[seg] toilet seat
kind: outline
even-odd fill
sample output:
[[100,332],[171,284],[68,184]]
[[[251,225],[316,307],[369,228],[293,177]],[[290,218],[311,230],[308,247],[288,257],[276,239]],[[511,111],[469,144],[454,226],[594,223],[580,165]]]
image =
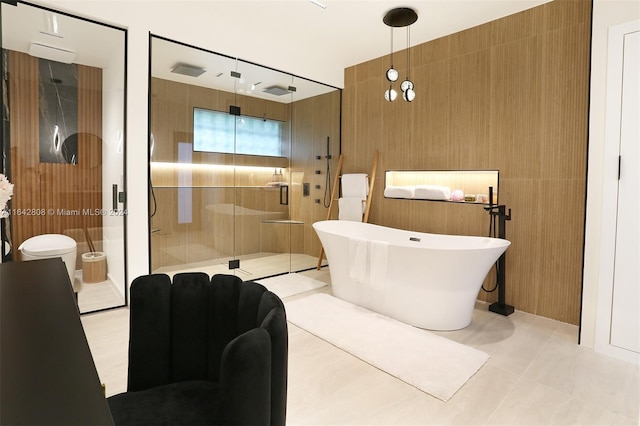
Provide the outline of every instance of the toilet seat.
[[50,257],[56,255],[68,254],[76,249],[76,241],[67,236],[58,234],[44,234],[29,238],[20,245],[18,249],[24,254],[41,257]]

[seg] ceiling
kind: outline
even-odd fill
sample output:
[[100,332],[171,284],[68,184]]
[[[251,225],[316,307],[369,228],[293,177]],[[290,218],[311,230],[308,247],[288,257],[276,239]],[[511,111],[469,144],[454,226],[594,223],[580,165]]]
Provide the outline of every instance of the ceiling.
[[[418,13],[418,21],[410,27],[410,44],[413,46],[543,4],[550,0],[426,0],[390,1],[360,0],[320,0],[327,8],[323,8],[309,0],[223,0],[39,0],[41,5],[131,30],[137,29],[211,51],[238,58],[337,87],[343,87],[344,68],[389,54],[390,47],[390,29],[382,21],[384,14],[394,7],[411,7]],[[76,52],[76,60],[80,63],[100,62],[96,55],[106,47],[111,37],[82,28],[88,24],[81,21],[76,28],[70,21],[61,28],[64,33],[62,39],[46,35],[47,18],[43,15],[33,16],[6,17],[11,6],[3,4],[3,41],[6,46],[23,50],[39,38],[44,38],[46,43]],[[178,62],[193,62],[194,58],[163,57],[157,51],[154,60],[162,63],[165,69]],[[394,32],[394,51],[407,47],[406,30],[397,28]]]
[[[390,29],[381,20],[388,10],[401,6],[414,8],[419,16],[417,22],[411,26],[411,46],[416,45],[497,19],[544,3],[548,0],[369,0],[320,0],[327,6],[324,10],[309,0],[263,1],[234,0],[230,1],[154,1],[154,22],[149,25],[153,33],[194,45],[339,87],[343,87],[344,69],[390,53]],[[406,31],[398,29],[394,31],[394,50],[407,48]],[[131,7],[140,7],[148,1],[128,2]]]

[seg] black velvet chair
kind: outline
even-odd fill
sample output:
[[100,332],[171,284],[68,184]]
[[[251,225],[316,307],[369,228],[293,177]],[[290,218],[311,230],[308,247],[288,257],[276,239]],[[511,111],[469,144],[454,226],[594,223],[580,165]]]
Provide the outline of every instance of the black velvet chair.
[[185,425],[189,424],[210,425],[285,425],[286,412],[288,338],[285,310],[280,298],[258,283],[244,281],[232,275],[214,275],[210,281],[205,273],[184,273],[173,276],[173,285],[167,275],[157,274],[138,277],[133,281],[130,291],[130,330],[128,383],[127,392],[109,397],[108,403],[116,425]]

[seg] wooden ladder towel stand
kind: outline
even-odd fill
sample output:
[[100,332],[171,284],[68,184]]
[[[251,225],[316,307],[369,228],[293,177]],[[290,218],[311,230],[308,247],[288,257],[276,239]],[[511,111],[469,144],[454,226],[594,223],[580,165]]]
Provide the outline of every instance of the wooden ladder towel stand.
[[[368,222],[369,215],[371,206],[371,202],[375,181],[379,154],[377,149],[374,154],[371,172],[369,175],[369,188],[366,200],[365,212],[363,214],[362,222]],[[331,195],[331,199],[327,215],[327,220],[331,220],[331,215],[333,211],[334,202],[340,200],[337,196],[338,190],[340,183],[341,173],[344,160],[343,154],[340,154],[337,168]],[[317,265],[317,270],[321,270],[323,255],[324,257],[324,247],[321,247]]]

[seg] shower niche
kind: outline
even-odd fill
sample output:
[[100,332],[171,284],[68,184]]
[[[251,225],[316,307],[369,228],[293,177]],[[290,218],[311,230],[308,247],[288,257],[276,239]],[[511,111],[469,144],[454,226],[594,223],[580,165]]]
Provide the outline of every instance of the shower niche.
[[315,155],[325,151],[327,137],[331,138],[336,154],[339,148],[340,90],[280,71],[151,35],[150,182],[150,271],[171,274],[187,270],[197,270],[209,273],[234,273],[245,279],[255,279],[314,267],[320,245],[310,225],[326,216],[326,210],[311,197],[303,195],[303,182],[319,186],[324,182],[314,172],[319,166]]

